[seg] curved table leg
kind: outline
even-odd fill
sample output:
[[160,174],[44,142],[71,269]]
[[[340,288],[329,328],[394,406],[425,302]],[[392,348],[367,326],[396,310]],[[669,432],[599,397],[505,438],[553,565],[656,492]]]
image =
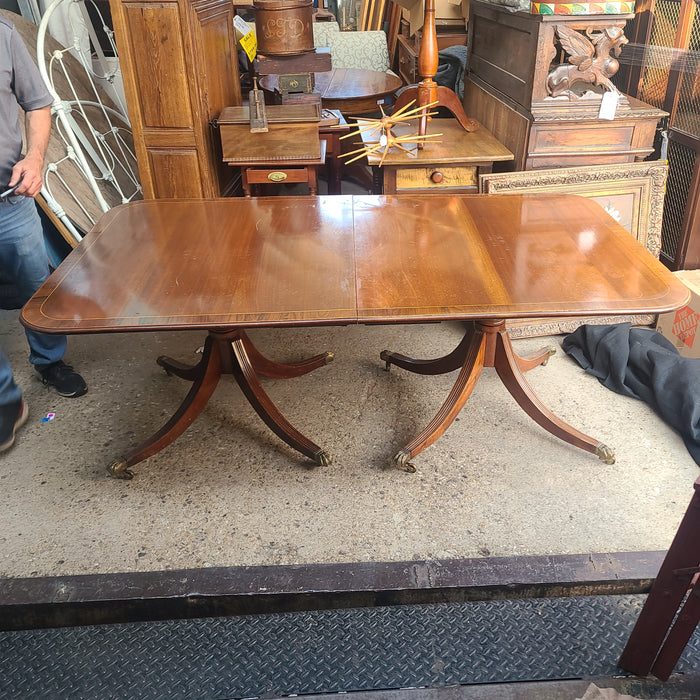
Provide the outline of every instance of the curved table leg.
[[523,376],[518,362],[518,358],[513,349],[508,333],[504,328],[497,331],[495,349],[494,366],[503,383],[519,405],[530,417],[542,427],[557,437],[575,446],[597,455],[603,461],[611,465],[615,461],[613,449],[577,430],[559,418],[546,407],[536,395]]
[[[286,443],[320,465],[331,463],[331,456],[295,429],[284,417],[265,392],[258,379],[258,373],[277,378],[287,378],[299,376],[328,363],[333,357],[332,353],[325,353],[291,365],[286,365],[269,361],[256,349],[243,330],[235,330],[228,332],[210,331],[205,343],[202,359],[197,365],[191,366],[162,355],[157,361],[168,373],[193,382],[192,387],[176,412],[162,428],[123,457],[113,462],[108,468],[109,474],[117,478],[129,479],[133,478],[132,466],[151,456],[170,444],[181,435],[203,410],[217,385],[222,374],[232,374],[255,410],[267,425]],[[248,356],[251,349],[255,362]]]
[[134,473],[128,468],[156,453],[170,444],[190,425],[203,410],[217,385],[222,373],[220,351],[219,347],[208,337],[205,344],[202,360],[193,370],[197,370],[198,374],[185,398],[173,416],[163,427],[121,459],[116,460],[108,468],[108,473],[116,478],[131,479]]
[[525,356],[518,356],[513,350],[513,355],[520,371],[525,372],[540,365],[545,366],[551,356],[555,355],[557,348],[553,344],[552,346],[548,346]]
[[236,361],[233,365],[232,372],[240,387],[255,410],[272,431],[285,442],[320,465],[328,465],[332,460],[332,456],[300,433],[287,421],[268,396],[259,382],[255,369],[248,356],[246,344],[243,337],[232,339],[231,344]]
[[415,468],[409,461],[435,442],[448,428],[463,407],[477,382],[483,368],[486,349],[486,336],[481,332],[477,330],[470,337],[469,344],[466,351],[462,368],[454,385],[447,398],[438,412],[422,432],[393,457],[393,461],[401,468],[409,472],[415,472]]
[[522,357],[515,354],[504,320],[486,321],[475,321],[474,329],[468,329],[458,347],[448,355],[434,360],[418,360],[384,350],[380,356],[387,364],[387,368],[392,364],[419,374],[440,374],[462,366],[459,376],[447,399],[437,414],[421,433],[393,458],[396,464],[407,471],[414,472],[415,468],[409,461],[437,440],[447,429],[464,405],[479,377],[483,367],[494,367],[503,383],[522,409],[542,427],[561,439],[575,446],[595,454],[609,465],[615,462],[614,454],[611,448],[577,430],[560,419],[547,408],[536,395],[525,379],[523,373],[546,362],[557,349],[551,346]]
[[475,331],[473,325],[468,328],[458,346],[448,354],[442,357],[428,360],[416,359],[397,353],[385,350],[380,353],[380,357],[386,364],[385,368],[388,372],[392,364],[411,372],[423,375],[434,375],[441,374],[456,370],[463,365],[468,353]]
[[189,381],[195,381],[201,371],[202,360],[195,365],[186,364],[164,355],[156,359],[157,364],[162,367],[168,375],[173,375]]
[[[448,88],[438,85],[432,81],[433,86],[428,98],[426,98],[421,102],[420,86],[413,86],[405,90],[397,97],[392,110],[392,114],[396,113],[403,108],[409,106],[412,101],[415,101],[417,105],[426,104],[435,101],[439,102],[439,106],[447,108],[457,120],[465,131],[470,132],[476,131],[479,127],[479,123],[466,115],[463,105],[455,93]],[[425,134],[425,126],[419,133]]]
[[258,375],[270,378],[283,379],[299,377],[329,363],[334,360],[334,353],[326,352],[295,363],[278,363],[270,360],[260,353],[248,336],[244,331],[239,331],[242,340],[251,365]]
[[[334,353],[328,352],[294,363],[277,363],[266,358],[256,347],[244,331],[239,331],[244,343],[252,365],[258,375],[270,378],[283,379],[298,377],[303,375],[329,363],[334,360]],[[173,375],[186,380],[195,381],[200,371],[201,360],[197,365],[186,364],[167,356],[159,356],[156,361],[165,370],[168,375]]]

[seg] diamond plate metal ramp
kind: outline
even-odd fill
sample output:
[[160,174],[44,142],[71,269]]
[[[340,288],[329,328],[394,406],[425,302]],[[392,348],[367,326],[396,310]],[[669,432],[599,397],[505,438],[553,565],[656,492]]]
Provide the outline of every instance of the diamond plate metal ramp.
[[[1,698],[250,698],[366,690],[577,678],[620,674],[615,664],[645,600],[643,595],[506,600],[444,604],[346,609],[263,615],[4,632],[0,633]],[[700,663],[700,635],[695,633],[676,670],[689,673]]]

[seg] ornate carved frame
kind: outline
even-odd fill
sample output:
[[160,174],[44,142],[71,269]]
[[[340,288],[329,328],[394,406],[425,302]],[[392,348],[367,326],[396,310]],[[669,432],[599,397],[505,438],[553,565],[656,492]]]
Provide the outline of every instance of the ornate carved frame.
[[[624,204],[629,216],[627,220],[621,222],[639,242],[658,258],[661,247],[661,235],[665,187],[669,168],[665,161],[646,161],[633,163],[481,175],[479,179],[479,192],[486,194],[521,193],[546,191],[552,192],[576,194],[596,199],[613,217],[616,211],[615,204]],[[655,315],[633,315],[589,318],[534,319],[507,323],[512,337],[529,337],[571,332],[581,325],[617,323],[629,321],[635,325],[652,325],[655,321]]]

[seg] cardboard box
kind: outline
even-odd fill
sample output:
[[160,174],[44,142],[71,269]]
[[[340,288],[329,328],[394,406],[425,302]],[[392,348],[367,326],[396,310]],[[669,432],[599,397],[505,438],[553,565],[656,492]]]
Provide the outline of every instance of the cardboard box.
[[[447,26],[465,26],[469,5],[461,0],[435,0],[435,17],[436,27]],[[395,3],[399,5],[403,8],[403,16],[409,23],[410,27],[409,31],[411,36],[422,27],[424,18],[424,4],[423,0],[395,0]]]
[[659,315],[656,330],[673,343],[683,357],[700,358],[700,270],[687,270],[675,272],[676,277],[690,289],[692,296],[690,303],[677,311]]

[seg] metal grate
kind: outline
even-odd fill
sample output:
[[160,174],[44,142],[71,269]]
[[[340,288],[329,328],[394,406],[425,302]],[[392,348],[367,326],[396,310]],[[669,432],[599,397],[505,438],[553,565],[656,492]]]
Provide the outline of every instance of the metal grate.
[[[645,600],[643,595],[480,601],[462,603],[331,610],[263,615],[6,632],[0,633],[0,696],[3,700],[43,698],[54,700],[127,698],[131,699],[206,700],[218,698],[266,698],[317,693],[338,693],[407,688],[444,688],[448,686],[609,676],[618,674],[617,661]],[[693,636],[675,670],[680,674],[697,673],[700,657],[700,629]]]
[[682,228],[684,213],[697,153],[688,146],[671,139],[668,149],[669,172],[666,195],[664,201],[664,213],[662,227],[662,256],[674,261],[677,259],[683,233]]
[[688,44],[688,50],[684,53],[682,68],[683,73],[680,83],[676,110],[673,116],[672,127],[692,136],[700,137],[700,73],[698,69],[700,62],[700,14],[693,5],[691,9],[693,16],[690,25],[690,34]]
[[653,24],[638,98],[659,108],[663,108],[667,90],[669,74],[673,52],[676,35],[680,14],[680,2],[676,0],[656,0]]

